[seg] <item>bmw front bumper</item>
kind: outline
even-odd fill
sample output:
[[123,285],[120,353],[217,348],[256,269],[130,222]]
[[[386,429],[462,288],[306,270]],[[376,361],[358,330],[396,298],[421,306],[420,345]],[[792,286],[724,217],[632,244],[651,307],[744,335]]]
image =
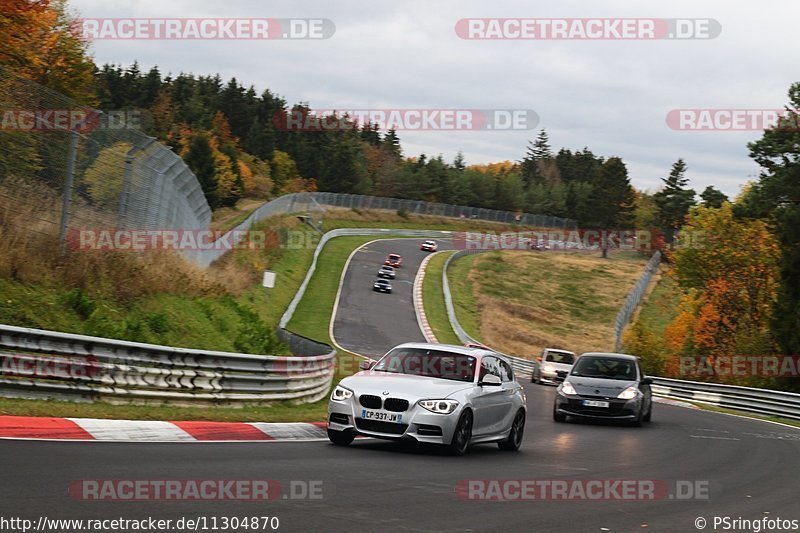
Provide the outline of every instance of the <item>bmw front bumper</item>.
[[411,440],[422,443],[441,444],[450,444],[461,413],[462,405],[451,414],[437,414],[421,407],[417,404],[417,400],[409,400],[409,406],[407,410],[399,413],[377,409],[368,410],[401,415],[401,422],[382,422],[364,419],[362,415],[365,408],[360,405],[357,395],[353,395],[350,399],[342,401],[329,400],[327,428],[331,430],[346,432],[354,432],[359,435],[383,439],[396,440]]

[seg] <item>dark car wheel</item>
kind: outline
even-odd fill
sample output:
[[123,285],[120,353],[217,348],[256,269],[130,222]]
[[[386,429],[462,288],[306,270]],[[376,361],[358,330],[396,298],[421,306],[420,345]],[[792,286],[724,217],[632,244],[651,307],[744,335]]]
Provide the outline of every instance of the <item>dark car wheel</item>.
[[565,422],[566,420],[566,415],[562,414],[558,412],[556,407],[554,404],[553,413],[553,418],[555,422]]
[[514,419],[509,436],[505,441],[498,442],[498,446],[501,450],[508,451],[516,451],[520,448],[524,434],[525,420],[525,412],[521,409],[520,409]]
[[632,420],[632,425],[635,427],[641,427],[643,424],[646,415],[645,415],[643,407],[642,407],[638,413],[636,419]]
[[461,456],[465,453],[471,440],[473,419],[471,411],[466,411],[460,417],[453,435],[449,448],[452,455]]
[[355,433],[347,431],[339,431],[328,429],[327,434],[329,439],[334,445],[341,446],[345,446],[349,445],[353,441],[355,437]]
[[646,422],[650,422],[652,417],[652,401],[651,401],[647,414],[643,417],[643,421]]

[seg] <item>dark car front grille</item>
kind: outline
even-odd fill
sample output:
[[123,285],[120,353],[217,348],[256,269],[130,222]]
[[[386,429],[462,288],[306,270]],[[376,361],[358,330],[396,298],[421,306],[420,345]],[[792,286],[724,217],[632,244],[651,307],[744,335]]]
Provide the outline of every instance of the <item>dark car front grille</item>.
[[395,412],[403,412],[407,410],[409,406],[409,402],[405,399],[391,398],[387,398],[384,403],[384,409]]
[[363,407],[373,409],[380,409],[382,405],[382,401],[380,397],[372,395],[361,395],[359,398],[360,403]]
[[590,415],[605,416],[620,416],[632,414],[631,411],[624,409],[625,403],[624,401],[617,401],[599,397],[591,397],[585,399],[601,399],[610,403],[608,408],[589,406],[584,406],[582,403],[582,399],[570,399],[568,405],[567,409],[572,412]]
[[398,435],[402,435],[406,430],[408,426],[407,424],[401,424],[390,422],[371,420],[367,420],[360,418],[356,418],[355,420],[357,428],[364,431],[389,434]]

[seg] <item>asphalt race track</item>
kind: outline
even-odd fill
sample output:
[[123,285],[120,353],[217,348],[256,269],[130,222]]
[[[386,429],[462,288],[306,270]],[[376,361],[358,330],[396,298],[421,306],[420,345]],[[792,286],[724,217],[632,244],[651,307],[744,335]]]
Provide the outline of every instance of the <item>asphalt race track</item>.
[[[339,302],[334,323],[334,337],[341,348],[377,359],[399,343],[414,341],[424,342],[413,307],[412,294],[413,282],[421,262],[430,252],[420,251],[419,246],[426,239],[385,239],[373,242],[358,250],[352,257],[344,278]],[[372,291],[372,285],[377,277],[377,272],[389,253],[399,253],[403,258],[402,266],[397,269],[396,279],[392,281],[393,291],[391,295]],[[436,239],[440,250],[453,249],[449,240]]]
[[[639,429],[615,424],[572,422],[557,424],[551,418],[553,387],[525,384],[529,407],[523,448],[517,453],[502,452],[494,445],[475,446],[463,457],[451,457],[434,448],[417,448],[365,438],[344,449],[324,441],[257,443],[139,443],[0,441],[0,517],[81,519],[120,518],[124,519],[277,516],[280,521],[279,531],[370,531],[635,532],[696,532],[695,519],[707,519],[706,531],[713,531],[713,516],[758,520],[763,518],[800,520],[797,492],[800,463],[800,429],[663,404],[654,405],[653,422]],[[335,332],[338,341],[348,347],[359,347],[374,355],[397,343],[401,334],[421,340],[410,306],[410,281],[423,254],[413,251],[419,241],[377,243],[356,255],[347,276]],[[231,501],[82,501],[69,494],[70,484],[85,479],[140,480],[277,480],[286,491],[291,483],[322,482],[321,498],[279,498],[265,502]],[[654,501],[619,500],[603,501],[473,501],[460,498],[454,490],[460,481],[489,480],[649,480],[668,489]],[[373,294],[370,285],[380,260],[390,248],[405,256],[395,295]],[[677,489],[679,480],[709,492],[705,498],[682,499]]]
[[[553,387],[526,384],[529,407],[525,439],[520,453],[500,452],[495,445],[479,445],[461,458],[447,456],[434,449],[412,449],[390,442],[364,440],[342,449],[324,442],[289,443],[167,444],[81,443],[7,441],[1,443],[3,482],[0,488],[2,516],[69,518],[180,518],[184,516],[278,516],[281,531],[483,531],[630,532],[643,530],[672,532],[693,531],[696,517],[731,516],[757,519],[763,517],[798,518],[797,480],[800,431],[764,423],[666,405],[656,405],[652,423],[643,428],[581,423],[555,424],[550,417]],[[291,481],[323,481],[322,500],[255,502],[102,502],[74,500],[68,493],[69,484],[80,479],[275,479],[285,486]],[[457,482],[467,479],[625,479],[664,480],[669,486],[677,480],[708,481],[708,500],[612,501],[461,501],[454,491]]]

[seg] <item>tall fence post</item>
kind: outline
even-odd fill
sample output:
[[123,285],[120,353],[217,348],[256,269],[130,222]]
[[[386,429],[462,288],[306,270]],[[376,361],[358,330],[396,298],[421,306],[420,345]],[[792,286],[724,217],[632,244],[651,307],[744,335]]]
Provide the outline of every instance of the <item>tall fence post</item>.
[[74,175],[77,152],[78,133],[72,130],[69,134],[69,142],[67,156],[65,177],[59,235],[59,241],[62,253],[66,252],[66,242],[71,204],[72,191],[74,182]]

